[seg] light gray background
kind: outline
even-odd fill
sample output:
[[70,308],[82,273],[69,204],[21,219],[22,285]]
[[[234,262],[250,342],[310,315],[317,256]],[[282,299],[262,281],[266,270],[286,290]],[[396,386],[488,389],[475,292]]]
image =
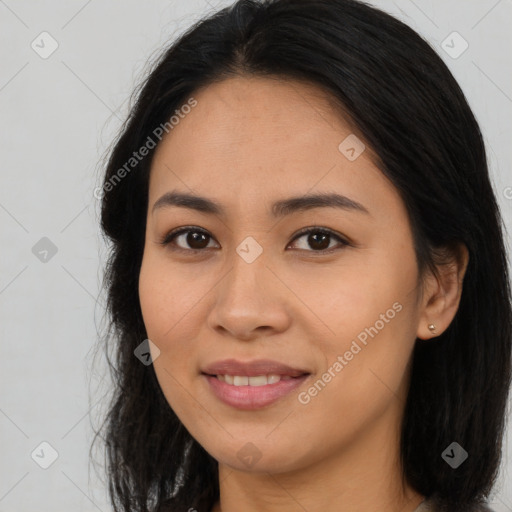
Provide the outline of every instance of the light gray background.
[[[98,203],[92,192],[100,183],[101,159],[128,112],[128,97],[148,62],[166,43],[212,9],[233,3],[203,0],[147,1],[80,0],[47,2],[0,0],[0,79],[1,166],[0,211],[1,233],[0,282],[1,376],[0,423],[2,439],[0,486],[0,512],[110,511],[104,486],[88,462],[88,451],[92,437],[91,421],[96,426],[105,408],[101,398],[110,386],[101,357],[91,373],[91,351],[102,323],[104,297],[98,297],[106,251],[98,232]],[[511,131],[512,119],[511,0],[373,0],[374,4],[396,15],[426,37],[436,47],[460,83],[478,119],[486,140],[494,185],[507,225],[512,217]],[[492,506],[499,512],[512,511],[512,451],[509,425],[502,470]],[[469,43],[469,48],[455,60],[441,48],[441,43],[455,30]],[[42,237],[48,237],[58,250],[43,263],[31,250]],[[41,469],[31,457],[49,461],[50,449],[39,446],[44,440],[58,452],[58,457],[48,469]],[[45,30],[58,42],[58,49],[44,60],[30,45],[38,43],[40,52],[51,49],[49,36],[38,36]],[[457,50],[460,42],[447,42]]]

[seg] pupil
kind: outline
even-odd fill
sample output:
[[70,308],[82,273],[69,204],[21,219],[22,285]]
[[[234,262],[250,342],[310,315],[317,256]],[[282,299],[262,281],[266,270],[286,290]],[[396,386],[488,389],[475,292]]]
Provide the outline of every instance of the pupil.
[[[208,245],[207,236],[205,233],[194,232],[190,232],[187,236],[187,242],[189,246],[195,249],[200,249],[205,247]],[[202,243],[202,242],[206,241],[206,243]]]
[[[321,250],[325,249],[329,246],[329,242],[328,239],[330,235],[321,233],[310,234],[308,241],[312,247]],[[316,238],[318,237],[322,237],[322,240],[319,244]]]

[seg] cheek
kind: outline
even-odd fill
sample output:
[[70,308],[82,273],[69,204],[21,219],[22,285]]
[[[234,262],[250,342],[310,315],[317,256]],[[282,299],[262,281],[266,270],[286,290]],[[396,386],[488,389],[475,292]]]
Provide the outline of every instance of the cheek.
[[357,396],[374,404],[401,386],[414,343],[417,326],[416,284],[417,274],[414,257],[409,259],[385,258],[381,256],[371,264],[365,263],[348,265],[336,274],[336,279],[324,284],[322,291],[317,297],[317,306],[321,304],[321,319],[330,328],[330,335],[319,337],[314,341],[322,355],[321,381],[334,382],[326,385],[334,395],[326,392],[323,399],[356,407]]
[[160,355],[154,362],[155,371],[165,391],[175,387],[172,375],[180,382],[193,376],[196,369],[199,348],[196,342],[201,325],[197,315],[201,313],[201,300],[211,286],[208,281],[198,278],[197,272],[170,264],[164,256],[147,251],[143,257],[139,278],[139,297],[143,319],[148,338],[160,349]]
[[146,252],[142,262],[139,278],[139,297],[143,319],[148,335],[163,344],[165,340],[172,339],[174,334],[187,328],[188,317],[204,291],[200,280],[179,268],[171,267],[166,259],[157,254]]
[[[356,335],[340,336],[328,344],[325,338],[322,353],[324,364],[310,384],[298,398],[301,405],[302,430],[307,431],[309,436],[318,437],[318,423],[322,424],[321,432],[337,432],[336,438],[348,444],[359,432],[385,414],[400,414],[399,410],[407,388],[407,366],[413,346],[414,334],[410,326],[411,309],[406,304],[395,304],[395,308],[379,308],[367,313],[364,319],[347,319],[346,323]],[[382,312],[388,323],[376,316],[374,312]]]
[[168,288],[168,280],[165,281],[161,278],[162,274],[157,264],[152,262],[150,257],[144,256],[139,277],[139,298],[143,319],[146,329],[149,338],[154,341],[161,340],[164,332],[172,326],[172,316],[171,311],[175,311],[175,304]]
[[303,303],[314,313],[325,329],[326,336],[322,337],[325,347],[330,353],[333,348],[342,350],[344,344],[377,323],[377,329],[389,331],[390,325],[396,323],[395,318],[399,316],[396,310],[400,305],[393,307],[396,302],[403,305],[409,300],[408,293],[414,286],[414,272],[403,271],[398,264],[394,270],[388,262],[383,262],[377,258],[373,261],[364,260],[358,261],[358,257],[354,254],[353,258],[345,260],[343,265],[336,266],[326,271],[316,272],[313,278],[311,274],[295,275],[296,287]]
[[[188,301],[183,299],[183,289],[176,280],[176,273],[168,271],[164,262],[146,252],[142,262],[139,278],[139,297],[143,319],[148,338],[159,348],[159,356],[154,359],[153,366],[158,382],[167,401],[176,414],[182,417],[187,398],[183,393],[183,383],[188,381],[192,366],[183,362],[193,360],[193,344],[185,342],[191,339],[191,334],[187,332],[186,312],[191,306],[187,306]],[[175,290],[182,290],[179,294]]]

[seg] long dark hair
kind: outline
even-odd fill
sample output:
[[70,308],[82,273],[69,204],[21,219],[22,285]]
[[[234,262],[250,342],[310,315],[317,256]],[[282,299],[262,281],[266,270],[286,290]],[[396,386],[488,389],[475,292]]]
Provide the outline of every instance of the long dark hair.
[[[302,80],[322,88],[338,103],[378,158],[381,171],[392,181],[406,205],[412,227],[419,270],[434,269],[442,248],[453,249],[462,243],[469,249],[469,261],[458,311],[450,326],[435,341],[417,341],[413,354],[411,380],[401,432],[401,456],[403,476],[413,488],[443,509],[458,511],[487,499],[499,471],[511,372],[511,299],[502,221],[490,181],[482,134],[462,91],[441,58],[416,32],[395,18],[358,0],[240,0],[200,21],[168,47],[141,86],[127,122],[110,153],[101,191],[101,227],[111,247],[103,284],[108,294],[109,329],[104,339],[115,388],[108,413],[98,435],[104,434],[110,495],[115,511],[209,511],[219,496],[217,463],[191,436],[169,406],[159,386],[152,364],[145,367],[134,355],[134,349],[147,338],[138,296],[138,278],[143,254],[150,165],[154,149],[134,165],[130,158],[164,124],[202,87],[227,78],[242,74]],[[469,458],[454,471],[440,455],[454,440],[469,453]]]

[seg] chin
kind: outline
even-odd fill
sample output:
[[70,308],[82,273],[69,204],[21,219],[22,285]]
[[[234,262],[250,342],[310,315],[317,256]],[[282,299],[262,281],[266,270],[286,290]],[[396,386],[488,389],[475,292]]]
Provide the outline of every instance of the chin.
[[217,443],[211,451],[204,447],[218,462],[235,470],[250,473],[270,473],[274,474],[283,473],[296,470],[303,466],[307,465],[306,459],[308,454],[303,454],[297,453],[297,445],[292,443],[288,447],[284,441],[274,440],[277,443],[270,443],[268,441],[253,442],[247,439],[239,442],[232,442],[222,450]]

